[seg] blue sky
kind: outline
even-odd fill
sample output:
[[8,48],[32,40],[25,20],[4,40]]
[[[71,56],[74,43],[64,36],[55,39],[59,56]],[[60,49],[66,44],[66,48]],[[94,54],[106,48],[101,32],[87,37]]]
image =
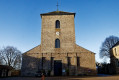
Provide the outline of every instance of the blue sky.
[[[76,13],[75,20],[75,29],[76,43],[81,46],[87,49],[96,53],[96,61],[102,62],[100,61],[103,61],[99,59],[99,50],[101,46],[101,45],[105,38],[111,35],[118,36],[119,38],[119,0],[58,0],[60,7],[59,5],[59,10],[62,11],[70,12],[74,12]],[[0,0],[0,47],[11,45],[16,47],[23,52],[27,51],[32,48],[40,44],[41,40],[41,19],[40,15],[41,13],[45,13],[53,11],[56,11],[57,7],[56,8],[57,0]]]

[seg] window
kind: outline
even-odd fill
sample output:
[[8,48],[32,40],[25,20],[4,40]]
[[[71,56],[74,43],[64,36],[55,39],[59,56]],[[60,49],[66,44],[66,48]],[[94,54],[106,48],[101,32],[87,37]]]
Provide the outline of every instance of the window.
[[55,26],[56,28],[60,28],[60,21],[58,20],[56,20]]
[[81,58],[77,57],[77,66],[80,66],[80,59]]
[[60,48],[60,41],[61,40],[57,39],[55,41],[55,48]]
[[43,70],[43,65],[45,61],[45,57],[42,57],[42,62],[41,66],[42,64],[42,68]]
[[115,49],[115,54],[117,57],[116,47]]
[[119,66],[119,60],[117,59],[116,58],[116,64],[118,68]]
[[67,57],[67,62],[68,68],[71,64],[71,57]]
[[53,66],[52,65],[53,65],[54,57],[51,57],[51,69],[51,71]]

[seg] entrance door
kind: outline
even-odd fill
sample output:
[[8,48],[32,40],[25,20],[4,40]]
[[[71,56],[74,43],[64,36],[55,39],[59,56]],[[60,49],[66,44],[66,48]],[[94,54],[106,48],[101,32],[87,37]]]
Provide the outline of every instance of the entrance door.
[[57,76],[61,76],[62,74],[62,61],[60,60],[55,60],[54,63],[54,75]]

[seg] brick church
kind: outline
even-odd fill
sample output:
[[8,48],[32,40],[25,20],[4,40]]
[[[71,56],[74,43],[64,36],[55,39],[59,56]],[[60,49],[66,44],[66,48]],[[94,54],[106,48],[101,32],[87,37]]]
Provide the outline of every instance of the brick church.
[[40,15],[42,19],[42,23],[41,40],[41,44],[30,50],[24,53],[22,59],[22,63],[21,72],[22,76],[34,76],[42,71],[43,71],[47,74],[46,75],[56,76],[71,75],[96,75],[95,55],[96,54],[76,44],[75,39],[75,25],[74,23],[75,13],[60,11],[54,11],[52,12],[46,13],[40,14]]

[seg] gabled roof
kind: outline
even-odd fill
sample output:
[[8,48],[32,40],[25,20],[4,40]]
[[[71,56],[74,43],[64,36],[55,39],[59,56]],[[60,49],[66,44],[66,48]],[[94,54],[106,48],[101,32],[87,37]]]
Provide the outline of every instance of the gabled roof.
[[113,45],[111,49],[116,46],[119,45],[119,40],[114,46]]
[[0,69],[9,69],[10,70],[14,68],[12,66],[4,65],[0,65]]
[[30,52],[33,53],[34,53],[34,50],[36,54],[37,53],[41,52],[41,47],[40,49],[41,45],[39,45],[27,51],[22,54],[23,55]]
[[88,53],[89,52],[95,54],[97,54],[87,49],[80,46],[76,44],[75,46],[75,50],[76,52],[81,51],[79,52],[84,52]]
[[75,17],[75,13],[68,12],[60,11],[52,11],[54,12],[44,13],[40,14],[42,18],[42,15],[74,15]]

